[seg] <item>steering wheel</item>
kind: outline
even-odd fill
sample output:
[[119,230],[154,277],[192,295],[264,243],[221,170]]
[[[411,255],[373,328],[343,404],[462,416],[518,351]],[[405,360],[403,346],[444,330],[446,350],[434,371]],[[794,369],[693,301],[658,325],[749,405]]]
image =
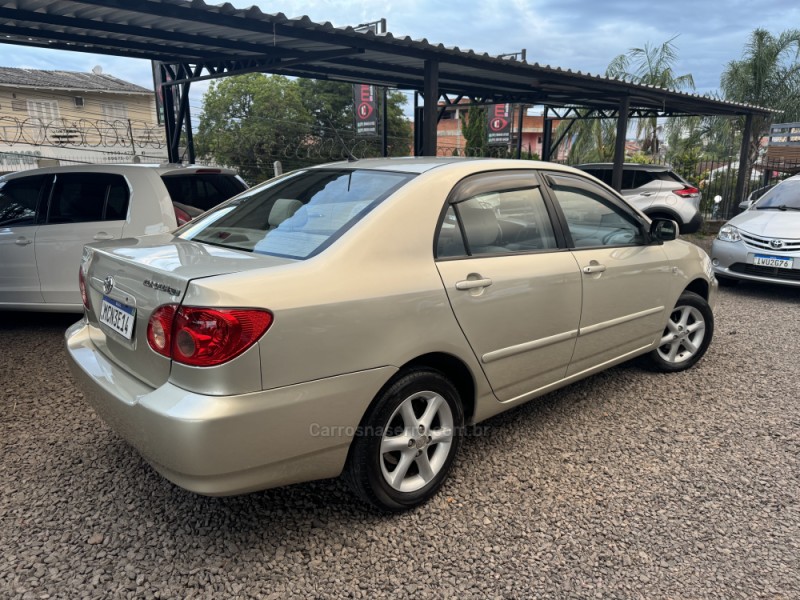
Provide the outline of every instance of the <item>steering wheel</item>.
[[602,238],[602,245],[626,244],[631,243],[636,235],[631,230],[620,228],[611,231]]

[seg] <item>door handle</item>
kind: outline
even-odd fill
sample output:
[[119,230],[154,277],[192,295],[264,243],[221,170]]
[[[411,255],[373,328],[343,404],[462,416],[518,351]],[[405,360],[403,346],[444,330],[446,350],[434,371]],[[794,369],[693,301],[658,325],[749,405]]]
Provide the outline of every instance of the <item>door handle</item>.
[[484,278],[480,279],[464,280],[456,283],[456,290],[467,290],[479,288],[484,288],[492,285],[492,280],[488,278]]
[[583,268],[583,272],[586,274],[602,273],[608,268],[604,265],[598,264],[592,264]]
[[655,192],[644,192],[640,193],[641,196],[645,196],[647,197],[651,196],[655,194]]
[[93,239],[98,241],[115,239],[114,238],[114,236],[105,232],[99,232],[94,235]]
[[15,240],[15,243],[20,246],[25,246],[31,244],[33,240],[24,237],[20,237]]

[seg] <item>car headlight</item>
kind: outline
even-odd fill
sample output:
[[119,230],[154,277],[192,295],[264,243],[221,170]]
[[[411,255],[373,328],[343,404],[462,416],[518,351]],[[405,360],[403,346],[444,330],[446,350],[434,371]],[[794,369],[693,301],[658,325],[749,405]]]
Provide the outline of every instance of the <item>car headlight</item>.
[[741,237],[737,228],[729,224],[725,224],[719,231],[718,235],[718,239],[722,241],[733,242],[740,241]]

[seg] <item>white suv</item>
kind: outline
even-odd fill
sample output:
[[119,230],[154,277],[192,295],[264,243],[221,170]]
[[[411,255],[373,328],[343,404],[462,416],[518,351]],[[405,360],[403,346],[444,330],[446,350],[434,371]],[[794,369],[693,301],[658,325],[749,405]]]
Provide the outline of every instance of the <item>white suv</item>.
[[[644,164],[624,163],[621,194],[632,204],[652,219],[659,218],[674,220],[678,223],[681,233],[694,233],[699,229],[703,221],[700,211],[701,191],[666,166]],[[594,163],[575,166],[611,186],[613,164],[609,163]]]
[[231,170],[217,168],[146,165],[82,165],[36,169],[6,175],[0,178],[0,309],[81,312],[83,308],[76,277],[84,245],[91,242],[159,233],[172,230],[230,197],[246,189],[247,185]]

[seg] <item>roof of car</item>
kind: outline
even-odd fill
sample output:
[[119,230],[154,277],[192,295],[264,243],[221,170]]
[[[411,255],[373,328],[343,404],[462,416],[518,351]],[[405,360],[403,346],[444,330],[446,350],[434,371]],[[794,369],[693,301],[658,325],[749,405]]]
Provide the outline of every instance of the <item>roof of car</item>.
[[569,170],[569,167],[555,163],[528,160],[458,157],[399,157],[393,158],[363,159],[352,161],[345,161],[320,165],[311,168],[338,168],[383,170],[413,173],[423,173],[434,169],[453,165],[480,164],[485,165],[489,168],[519,168],[524,165],[530,168],[543,168],[559,170]]
[[230,169],[215,167],[208,167],[200,165],[190,165],[186,166],[174,164],[81,164],[77,165],[55,166],[32,169],[10,173],[3,176],[4,179],[11,179],[39,174],[49,174],[82,172],[103,173],[123,174],[143,170],[153,170],[159,175],[176,175],[182,173],[211,172],[235,175],[236,171]]
[[[623,169],[634,170],[659,171],[671,171],[670,167],[663,165],[646,164],[636,163],[623,163]],[[578,169],[595,168],[613,168],[613,163],[607,162],[609,163],[589,163],[577,165],[573,165]]]

